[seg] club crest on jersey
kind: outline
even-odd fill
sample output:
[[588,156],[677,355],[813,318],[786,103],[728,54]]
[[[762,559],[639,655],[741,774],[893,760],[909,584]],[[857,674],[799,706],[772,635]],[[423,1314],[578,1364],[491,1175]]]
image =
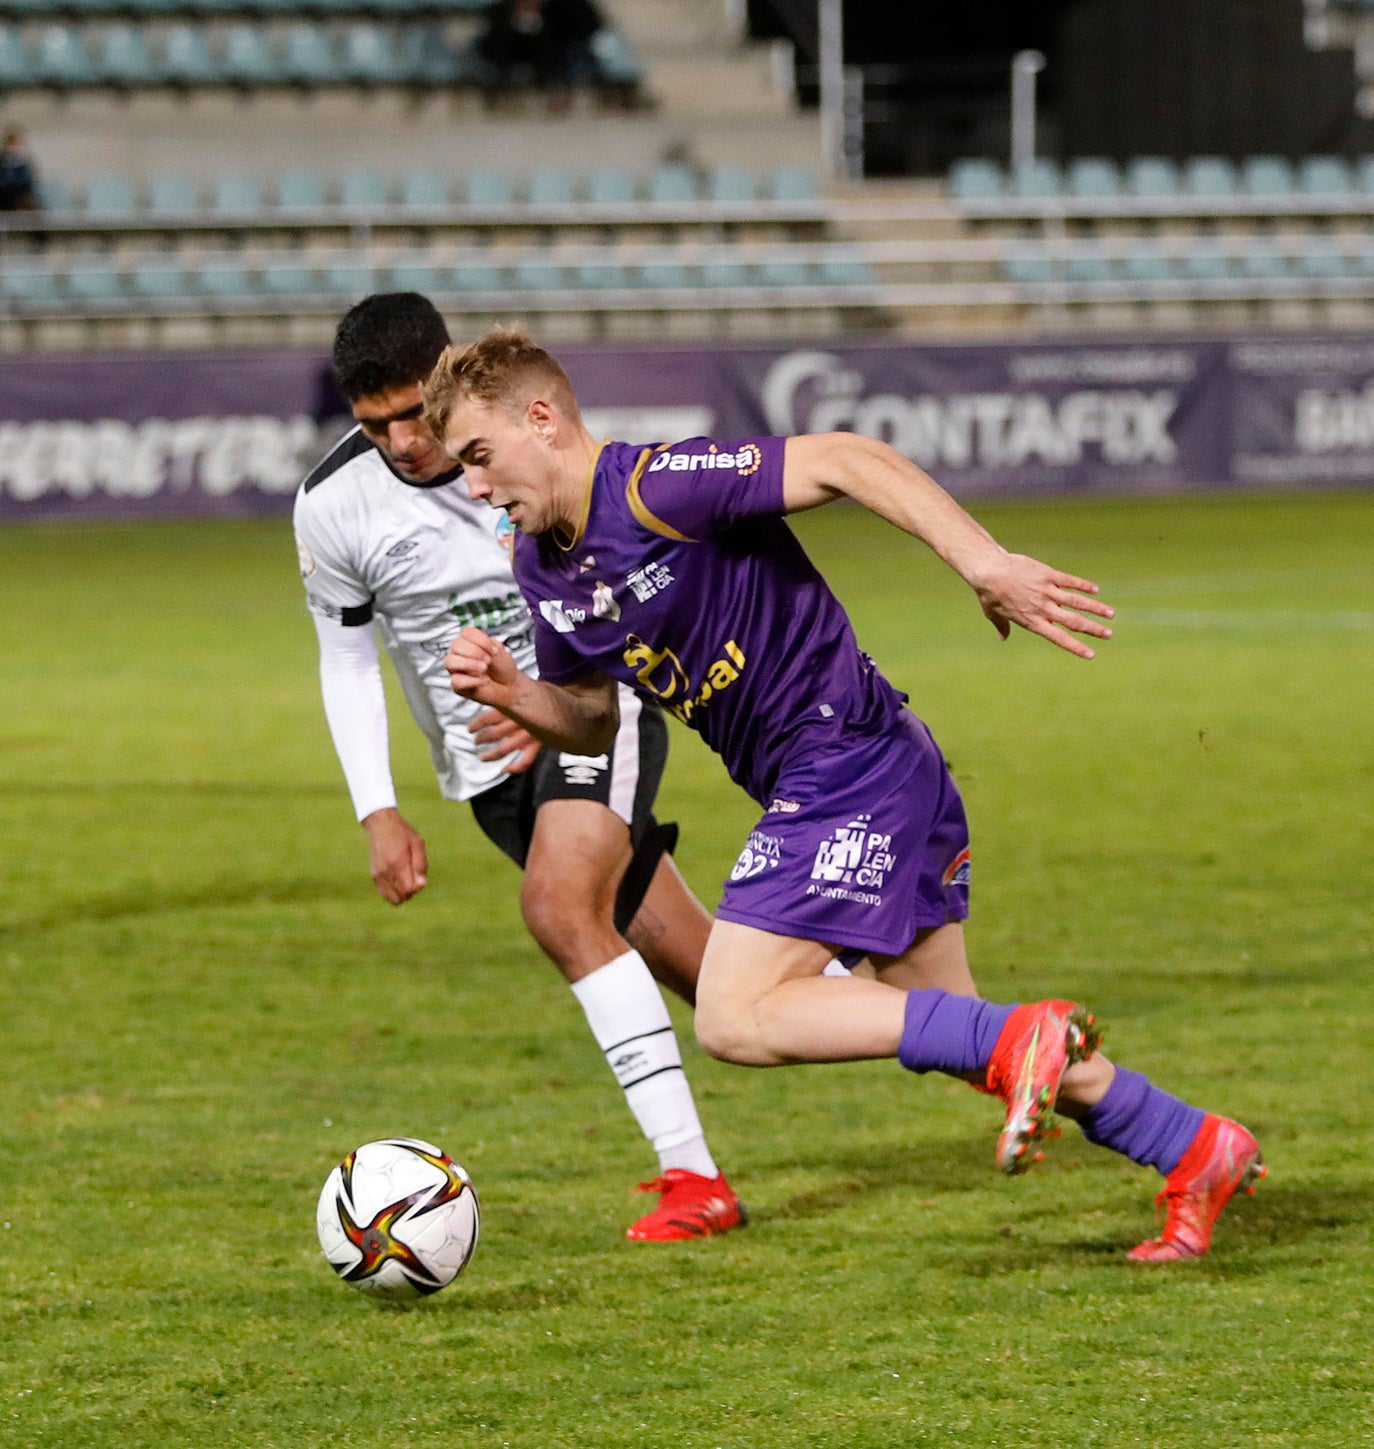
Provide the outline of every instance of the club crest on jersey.
[[296,540],[297,544],[298,558],[302,578],[309,578],[316,570],[317,564],[307,544],[298,536]]
[[406,558],[419,548],[418,542],[414,540],[405,540],[394,545],[386,551],[386,557],[394,559]]
[[616,621],[621,617],[621,610],[609,585],[603,582],[597,582],[592,595],[593,615],[598,618]]
[[498,543],[505,549],[508,554],[513,554],[515,536],[518,530],[503,509],[498,514],[496,519],[495,536]]

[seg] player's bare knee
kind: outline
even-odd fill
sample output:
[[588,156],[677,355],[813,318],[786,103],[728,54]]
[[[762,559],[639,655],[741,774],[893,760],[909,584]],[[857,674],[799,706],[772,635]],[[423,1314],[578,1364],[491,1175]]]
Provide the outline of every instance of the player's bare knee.
[[577,884],[544,875],[527,874],[522,884],[520,899],[522,916],[531,935],[549,957],[563,969],[576,968],[583,971],[610,958],[606,953],[608,948],[614,956],[613,902]]
[[764,1065],[769,1063],[759,1055],[759,1046],[745,1016],[732,1010],[699,999],[694,1016],[694,1023],[697,1040],[702,1049],[716,1059],[739,1065]]

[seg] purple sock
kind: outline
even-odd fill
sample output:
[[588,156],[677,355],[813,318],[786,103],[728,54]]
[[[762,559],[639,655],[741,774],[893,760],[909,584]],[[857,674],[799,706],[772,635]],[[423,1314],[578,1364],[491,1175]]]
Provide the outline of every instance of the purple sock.
[[975,998],[951,994],[939,989],[909,991],[907,996],[904,1028],[897,1055],[901,1065],[915,1072],[939,1071],[952,1074],[977,1071],[986,1067],[999,1034],[1015,1007],[994,1004]]
[[1082,1133],[1090,1142],[1113,1149],[1139,1164],[1152,1166],[1166,1176],[1175,1168],[1199,1131],[1206,1113],[1152,1085],[1143,1074],[1117,1067],[1114,1079],[1105,1094],[1079,1121]]

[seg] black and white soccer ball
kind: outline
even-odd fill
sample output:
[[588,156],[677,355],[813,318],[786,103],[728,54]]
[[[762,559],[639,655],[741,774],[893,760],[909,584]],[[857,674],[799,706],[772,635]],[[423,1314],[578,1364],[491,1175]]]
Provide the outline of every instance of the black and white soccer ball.
[[452,1282],[470,1260],[480,1233],[480,1210],[474,1187],[466,1171],[439,1148],[420,1139],[394,1138],[367,1143],[345,1157],[327,1178],[317,1208],[317,1233],[325,1257],[343,1281],[368,1293],[393,1301],[432,1294]]

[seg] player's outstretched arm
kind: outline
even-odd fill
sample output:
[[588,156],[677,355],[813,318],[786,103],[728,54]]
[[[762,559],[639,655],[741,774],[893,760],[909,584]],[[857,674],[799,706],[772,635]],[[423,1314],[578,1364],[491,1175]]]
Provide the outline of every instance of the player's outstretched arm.
[[928,545],[974,589],[983,611],[1005,640],[1013,623],[1080,657],[1093,659],[1094,650],[1074,634],[1109,639],[1112,631],[1103,621],[1114,617],[1114,609],[1097,599],[1097,583],[1056,569],[1033,558],[1008,552],[925,472],[884,443],[847,433],[791,437],[786,442],[783,489],[786,512],[804,511],[846,495]]
[[569,753],[598,755],[610,750],[618,726],[619,714],[616,687],[610,679],[596,673],[564,686],[532,678],[519,668],[508,648],[479,629],[468,626],[449,647],[444,663],[456,692],[500,711],[544,744]]

